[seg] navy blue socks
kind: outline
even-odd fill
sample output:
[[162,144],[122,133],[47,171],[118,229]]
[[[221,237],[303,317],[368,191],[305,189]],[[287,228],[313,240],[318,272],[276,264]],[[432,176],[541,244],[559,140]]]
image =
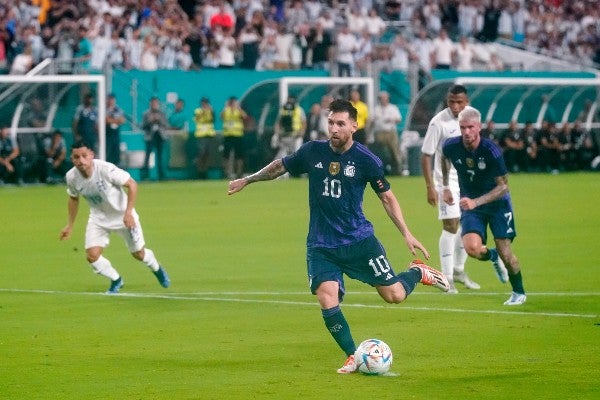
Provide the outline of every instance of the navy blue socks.
[[350,331],[349,326],[343,314],[339,305],[329,309],[321,310],[325,324],[325,325],[334,339],[347,356],[354,354],[356,347]]

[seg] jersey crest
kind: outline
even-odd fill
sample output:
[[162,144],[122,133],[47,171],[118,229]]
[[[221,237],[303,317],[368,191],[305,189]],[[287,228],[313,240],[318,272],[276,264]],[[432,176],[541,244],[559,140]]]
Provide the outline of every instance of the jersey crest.
[[340,171],[340,163],[338,162],[331,162],[329,166],[329,173],[332,175],[337,175]]
[[473,168],[475,164],[473,159],[471,158],[466,158],[466,164],[468,168]]
[[486,168],[486,164],[484,158],[482,157],[481,156],[478,160],[478,167],[480,170],[484,170]]
[[355,166],[353,165],[346,165],[344,169],[344,176],[350,177],[354,177],[355,175]]

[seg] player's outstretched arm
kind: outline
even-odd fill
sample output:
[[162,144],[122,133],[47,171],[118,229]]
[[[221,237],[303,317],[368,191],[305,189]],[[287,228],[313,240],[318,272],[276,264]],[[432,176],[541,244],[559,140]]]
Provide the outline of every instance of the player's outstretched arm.
[[78,213],[79,199],[78,197],[73,197],[69,196],[68,203],[68,220],[67,224],[61,231],[59,236],[60,240],[65,240],[70,238],[72,231],[73,225],[75,221],[77,213]]
[[272,180],[284,174],[286,170],[281,159],[278,159],[273,161],[263,168],[257,172],[249,176],[231,181],[229,183],[228,195],[231,195],[242,190],[248,184],[261,181]]
[[425,258],[429,260],[430,256],[427,250],[412,234],[408,228],[404,220],[400,205],[392,191],[390,190],[382,193],[377,193],[388,215],[403,236],[408,247],[412,254],[416,256],[416,249],[420,250]]
[[124,225],[129,229],[134,228],[136,224],[132,213],[134,208],[137,197],[137,185],[136,181],[131,178],[123,185],[127,190],[127,206],[123,216]]

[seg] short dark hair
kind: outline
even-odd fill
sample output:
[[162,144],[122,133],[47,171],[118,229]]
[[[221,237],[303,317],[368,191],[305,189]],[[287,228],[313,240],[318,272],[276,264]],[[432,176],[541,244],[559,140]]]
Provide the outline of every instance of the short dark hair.
[[92,147],[85,141],[80,139],[81,140],[76,140],[71,146],[71,150],[75,149],[86,148],[93,151]]
[[355,107],[348,100],[340,99],[335,99],[330,103],[329,107],[329,111],[334,113],[343,112],[347,112],[351,120],[356,121],[357,119],[357,111]]
[[468,94],[467,90],[465,86],[459,84],[455,84],[450,87],[448,91],[448,94],[455,95],[459,94],[463,94],[467,95]]

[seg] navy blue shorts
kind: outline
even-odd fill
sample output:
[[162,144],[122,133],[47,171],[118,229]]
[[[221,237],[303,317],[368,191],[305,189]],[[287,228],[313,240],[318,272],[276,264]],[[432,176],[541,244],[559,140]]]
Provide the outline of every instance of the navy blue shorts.
[[386,256],[385,250],[375,236],[371,236],[357,243],[337,248],[321,248],[313,247],[307,249],[307,265],[310,290],[314,294],[321,283],[328,281],[337,281],[340,287],[339,298],[342,302],[345,291],[343,274],[349,277],[374,286],[386,286],[394,284],[398,280]]
[[514,217],[510,200],[501,200],[493,203],[484,205],[472,210],[463,210],[461,217],[462,236],[468,233],[476,233],[481,237],[484,244],[487,242],[487,227],[489,226],[494,238],[499,239],[509,239],[512,241],[516,236]]

